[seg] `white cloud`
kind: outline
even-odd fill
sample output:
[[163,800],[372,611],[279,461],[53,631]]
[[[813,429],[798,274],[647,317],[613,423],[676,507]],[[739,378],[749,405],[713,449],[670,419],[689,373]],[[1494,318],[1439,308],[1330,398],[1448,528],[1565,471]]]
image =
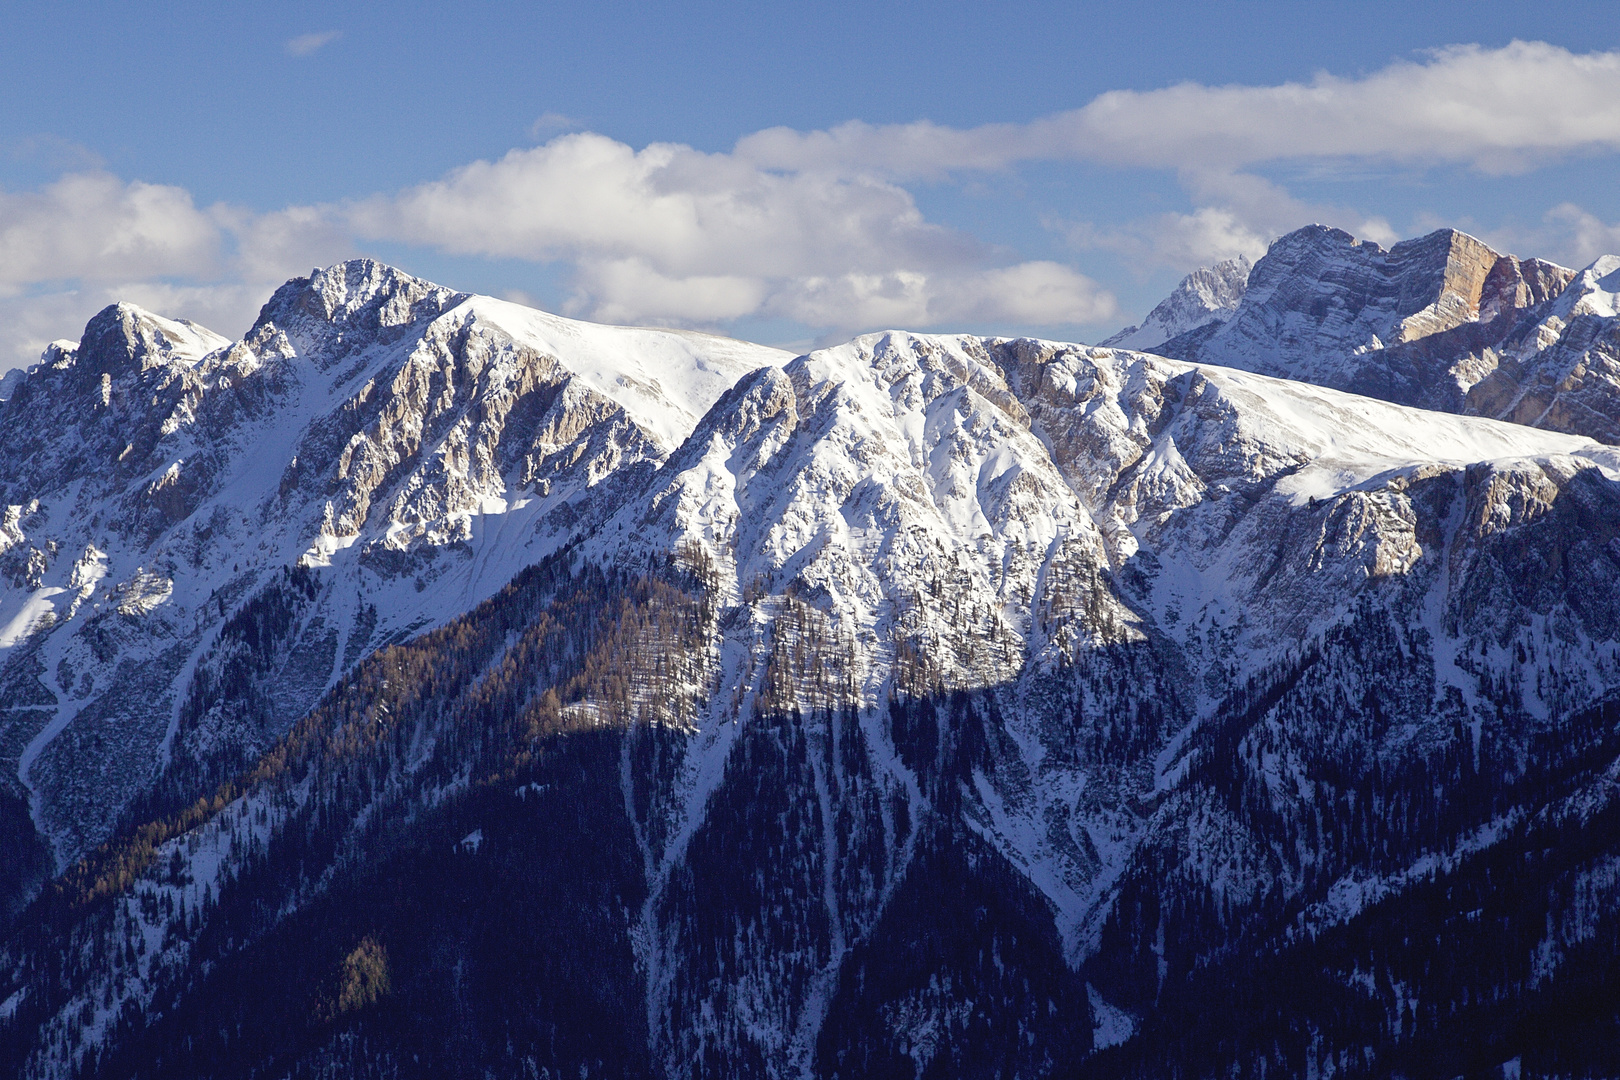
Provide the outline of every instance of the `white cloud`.
[[757,313],[788,317],[822,328],[858,329],[1006,320],[1058,325],[1112,318],[1113,298],[1075,271],[1047,262],[995,268],[982,244],[926,221],[905,188],[870,176],[767,171],[736,155],[704,153],[682,145],[656,144],[639,151],[599,134],[581,133],[457,169],[441,180],[352,204],[345,212],[360,237],[427,245],[456,253],[576,264],[571,312],[607,321],[718,323]]
[[95,312],[106,306],[103,289],[88,290],[64,290],[41,294],[16,295],[0,297],[0,370],[26,366],[36,361],[47,344],[54,340],[66,338],[77,339],[84,325]]
[[[1529,168],[1576,153],[1620,151],[1620,53],[1577,54],[1546,44],[1517,42],[1500,49],[1456,45],[1349,79],[1328,74],[1276,86],[1181,86],[1103,94],[1081,108],[1025,123],[955,129],[927,122],[880,127],[853,121],[824,131],[765,130],[742,138],[730,153],[707,153],[673,143],[634,148],[600,134],[578,132],[451,171],[437,181],[341,203],[264,213],[222,205],[199,209],[183,188],[120,180],[91,164],[35,192],[0,193],[0,360],[19,360],[111,298],[129,298],[236,334],[269,291],[287,276],[352,255],[366,242],[414,245],[453,254],[560,263],[571,270],[568,312],[603,320],[713,325],[753,316],[792,319],[818,332],[982,324],[1041,326],[1094,325],[1116,317],[1114,296],[1071,268],[1047,261],[1019,261],[925,218],[904,183],[1012,168],[1032,160],[1078,160],[1136,168],[1173,168],[1191,207],[1120,225],[1054,223],[1078,246],[1116,251],[1141,267],[1199,265],[1242,253],[1256,259],[1280,232],[1317,219],[1385,244],[1396,238],[1387,221],[1353,208],[1307,204],[1251,170],[1270,161],[1303,161],[1331,171],[1348,163],[1461,164],[1489,173]],[[1528,247],[1578,264],[1620,245],[1620,229],[1571,204],[1552,210]],[[333,30],[287,41],[289,53],[306,56],[337,38]],[[579,126],[550,112],[537,120],[532,135]]]
[[329,30],[330,31],[307,33],[285,41],[284,48],[288,55],[299,57],[308,56],[341,37],[341,31]]
[[66,176],[39,192],[0,196],[0,289],[20,298],[0,329],[0,360],[26,364],[52,338],[73,333],[98,307],[121,298],[234,335],[245,329],[265,297],[285,278],[357,253],[356,242],[387,241],[463,254],[571,264],[569,313],[600,320],[714,326],[752,315],[794,319],[822,332],[985,323],[1050,326],[1111,320],[1116,310],[1113,296],[1070,268],[1049,261],[999,265],[982,243],[926,221],[905,188],[871,177],[769,172],[736,157],[662,143],[638,150],[601,135],[581,133],[458,169],[432,183],[339,205],[291,207],[267,214],[221,204],[199,209],[183,189],[122,181],[100,172]]
[[1417,163],[1463,163],[1491,173],[1536,168],[1551,155],[1620,150],[1620,52],[1576,54],[1546,43],[1516,41],[1497,50],[1464,44],[1432,51],[1420,62],[1400,60],[1361,78],[1342,78],[1323,72],[1310,81],[1268,86],[1210,86],[1190,82],[1154,91],[1114,91],[1100,95],[1081,108],[1024,123],[954,129],[927,122],[882,126],[851,122],[826,131],[801,132],[776,127],[739,141],[736,154],[766,169],[874,171],[893,178],[928,177],[970,169],[1000,169],[1031,160],[1086,160],[1126,166],[1230,171],[1266,162],[1297,158],[1372,158]]
[[809,325],[849,332],[862,329],[941,326],[969,323],[1013,323],[1028,326],[1055,326],[1106,322],[1117,317],[1118,307],[1113,295],[1070,268],[1052,262],[1030,262],[1012,266],[978,270],[951,270],[929,273],[904,270],[795,278],[779,283],[763,308],[766,313],[790,318]]
[[279,283],[292,276],[351,257],[357,253],[345,220],[331,207],[296,206],[269,213],[258,213],[225,206],[211,208],[211,215],[231,237],[235,247],[231,274],[241,280]]
[[[740,139],[734,154],[764,169],[844,175],[863,172],[897,182],[971,171],[1003,170],[1028,161],[1076,160],[1126,167],[1175,169],[1196,204],[1191,213],[1165,213],[1121,227],[1100,228],[1089,223],[1061,225],[1076,245],[1114,250],[1148,264],[1186,268],[1239,254],[1255,257],[1272,237],[1317,219],[1385,244],[1397,238],[1386,220],[1342,207],[1308,206],[1246,170],[1266,163],[1308,160],[1329,172],[1355,162],[1381,161],[1417,166],[1461,164],[1489,174],[1530,170],[1579,153],[1620,151],[1620,52],[1574,53],[1547,43],[1517,41],[1498,49],[1463,44],[1429,52],[1418,61],[1398,60],[1365,76],[1346,78],[1323,73],[1308,81],[1269,86],[1182,84],[1153,91],[1116,91],[1102,94],[1081,108],[1026,122],[957,129],[926,122],[881,126],[852,122],[819,132],[773,128]],[[1587,224],[1574,231],[1590,238],[1604,235]],[[1571,239],[1574,250],[1596,250]]]
[[1112,294],[1101,290],[1094,281],[1063,265],[1048,261],[1036,261],[943,278],[930,302],[931,323],[938,323],[963,318],[974,321],[1020,323],[1043,326],[1101,323],[1118,317],[1118,307]]
[[1182,183],[1202,206],[1189,213],[1167,212],[1121,226],[1102,228],[1088,222],[1054,224],[1076,248],[1112,250],[1130,259],[1143,274],[1157,267],[1187,268],[1214,263],[1241,255],[1257,261],[1277,236],[1312,221],[1343,228],[1359,237],[1387,245],[1400,239],[1386,220],[1341,207],[1304,203],[1268,180],[1246,173],[1182,170]]
[[1481,237],[1494,247],[1524,255],[1532,255],[1575,268],[1584,268],[1600,256],[1620,253],[1620,223],[1611,224],[1577,204],[1565,201],[1546,212],[1539,225],[1510,225],[1502,228],[1481,230]]
[[1097,160],[1142,166],[1184,167],[1190,164],[1229,168],[1289,158],[1370,157],[1417,163],[1464,163],[1489,173],[1527,169],[1554,155],[1589,150],[1620,150],[1620,53],[1576,54],[1542,42],[1515,42],[1493,51],[1469,44],[1435,50],[1422,62],[1399,61],[1362,78],[1345,79],[1322,73],[1310,82],[1266,87],[1181,85],[1151,92],[1118,91],[1102,95],[1080,110],[1043,122],[1040,127],[1075,153]]
[[704,324],[729,321],[758,311],[766,292],[761,279],[735,275],[698,275],[674,276],[663,273],[639,257],[583,260],[576,275],[574,293],[564,309],[569,313],[588,316],[602,321],[618,323],[671,323]]
[[173,317],[185,317],[230,335],[244,332],[272,290],[288,277],[345,257],[354,251],[342,224],[322,208],[295,208],[263,215],[223,205],[199,209],[184,188],[121,180],[99,170],[66,175],[36,192],[0,192],[0,369],[33,362],[49,340],[75,335],[93,313],[111,302],[130,301]]
[[1566,202],[1555,207],[1546,216],[1547,231],[1553,234],[1548,250],[1571,266],[1579,268],[1584,267],[1603,255],[1620,252],[1620,224],[1609,224],[1575,204]]
[[348,217],[360,236],[431,245],[454,253],[531,259],[640,257],[666,275],[742,273],[767,276],[821,269],[887,269],[899,263],[958,259],[978,252],[977,243],[924,221],[908,191],[870,178],[768,172],[727,154],[706,154],[681,145],[653,144],[640,151],[604,136],[587,133],[561,136],[540,147],[512,151],[498,161],[471,163],[434,182],[352,205]]
[[38,192],[0,193],[0,293],[14,292],[34,282],[73,279],[96,281],[211,272],[220,256],[220,230],[207,214],[195,208],[189,193],[177,187],[122,181],[103,172],[68,174]]
[[1115,252],[1130,259],[1144,275],[1151,269],[1162,267],[1182,268],[1213,264],[1242,254],[1254,261],[1263,255],[1276,234],[1270,230],[1257,230],[1229,208],[1205,206],[1191,213],[1165,213],[1123,226],[1103,228],[1087,221],[1060,225],[1072,246],[1082,250],[1095,248]]

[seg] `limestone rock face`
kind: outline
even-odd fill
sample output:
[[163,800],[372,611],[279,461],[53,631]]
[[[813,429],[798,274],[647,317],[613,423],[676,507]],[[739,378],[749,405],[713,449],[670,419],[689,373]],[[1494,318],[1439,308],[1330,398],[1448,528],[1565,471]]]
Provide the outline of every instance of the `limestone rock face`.
[[1520,320],[1497,347],[1479,349],[1483,376],[1467,390],[1465,411],[1562,431],[1578,432],[1611,443],[1620,443],[1620,257],[1606,256],[1577,274],[1557,296],[1530,309],[1535,315]]
[[1469,235],[1447,229],[1385,249],[1335,229],[1312,225],[1280,238],[1256,265],[1240,302],[1228,318],[1198,326],[1153,348],[1164,355],[1306,381],[1423,408],[1496,418],[1589,436],[1612,443],[1620,440],[1620,368],[1617,364],[1616,267],[1603,259],[1580,273],[1540,260],[1501,255]]

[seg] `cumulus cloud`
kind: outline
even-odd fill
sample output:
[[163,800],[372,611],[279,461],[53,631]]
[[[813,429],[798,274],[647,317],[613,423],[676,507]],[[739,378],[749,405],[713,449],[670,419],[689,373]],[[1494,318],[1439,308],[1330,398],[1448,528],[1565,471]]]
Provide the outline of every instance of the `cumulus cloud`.
[[892,178],[929,177],[967,169],[999,169],[1032,160],[1085,160],[1125,166],[1229,171],[1266,162],[1298,158],[1375,158],[1414,163],[1463,163],[1491,173],[1534,168],[1552,155],[1620,149],[1620,52],[1577,54],[1545,43],[1516,41],[1497,50],[1464,44],[1431,51],[1418,61],[1399,60],[1360,78],[1344,78],[1322,72],[1310,81],[1267,86],[1211,86],[1189,82],[1153,91],[1108,91],[1080,108],[1021,124],[995,124],[957,130],[927,122],[879,126],[851,122],[825,131],[801,132],[775,127],[739,141],[736,154],[765,168],[797,171],[870,169]]
[[682,145],[654,144],[639,151],[600,134],[580,133],[457,169],[440,180],[351,204],[346,217],[360,237],[433,246],[453,253],[574,263],[577,270],[570,312],[610,321],[724,322],[755,313],[786,316],[824,329],[1010,320],[1056,326],[1113,317],[1113,298],[1075,271],[1048,262],[996,268],[983,244],[926,221],[907,190],[873,175],[768,171],[735,154],[710,154]]
[[1076,248],[1110,250],[1127,257],[1142,274],[1159,267],[1185,268],[1209,264],[1242,255],[1254,261],[1264,254],[1273,238],[1304,223],[1318,222],[1343,228],[1359,237],[1387,245],[1400,239],[1387,220],[1342,207],[1301,202],[1276,184],[1251,174],[1182,170],[1182,181],[1196,200],[1205,204],[1189,213],[1168,212],[1120,226],[1100,227],[1090,222],[1052,222]]
[[[120,180],[90,161],[38,192],[0,193],[0,355],[15,362],[111,298],[127,298],[239,333],[262,298],[285,277],[354,254],[368,243],[415,246],[453,254],[562,264],[568,271],[567,312],[608,321],[719,325],[752,316],[793,320],[816,332],[984,324],[1048,327],[1098,324],[1117,317],[1114,296],[1067,265],[1019,259],[925,218],[905,184],[1063,160],[1176,171],[1190,206],[1123,224],[1052,220],[1076,247],[1116,251],[1137,266],[1188,268],[1240,254],[1256,259],[1277,234],[1316,219],[1386,244],[1397,238],[1386,220],[1353,208],[1307,204],[1253,171],[1271,162],[1308,162],[1331,171],[1347,162],[1467,166],[1489,174],[1530,168],[1574,154],[1620,151],[1620,52],[1580,54],[1542,43],[1517,42],[1497,50],[1462,44],[1354,77],[1329,75],[1273,86],[1178,86],[1106,93],[1077,109],[1030,121],[959,129],[928,122],[888,126],[852,122],[818,132],[774,128],[743,137],[730,152],[710,153],[674,143],[635,148],[603,135],[579,131],[456,169],[429,183],[334,204],[260,212],[222,205],[198,207],[183,188]],[[1579,264],[1620,245],[1620,228],[1572,204],[1550,211],[1529,249]],[[287,41],[288,52],[307,56],[337,38],[334,30]],[[576,121],[550,112],[536,121],[531,137],[579,127]]]
[[1122,255],[1145,277],[1149,271],[1163,267],[1180,268],[1212,264],[1241,255],[1253,261],[1264,255],[1275,233],[1254,227],[1229,208],[1205,206],[1191,213],[1164,213],[1121,226],[1102,227],[1092,222],[1054,222],[1076,249],[1103,249]]
[[284,48],[288,55],[299,57],[309,56],[341,37],[341,31],[331,30],[327,31],[307,33],[293,38],[284,43]]
[[1537,223],[1512,222],[1496,228],[1482,227],[1476,224],[1471,230],[1497,250],[1539,257],[1573,268],[1583,268],[1602,256],[1620,254],[1620,223],[1610,223],[1583,207],[1571,202],[1563,202],[1549,209]]
[[929,273],[901,270],[882,273],[856,273],[798,278],[781,283],[765,305],[765,311],[813,326],[850,330],[878,327],[926,327],[965,322],[1014,323],[1029,326],[1054,326],[1105,322],[1118,316],[1115,297],[1072,269],[1055,263],[1039,261],[981,270],[959,270]]
[[1083,107],[1024,123],[957,129],[928,122],[878,126],[853,121],[821,132],[774,128],[740,139],[735,154],[763,169],[840,174],[863,171],[895,182],[1012,168],[1024,162],[1073,160],[1125,167],[1175,169],[1197,205],[1191,213],[1166,213],[1121,227],[1055,222],[1078,246],[1111,249],[1148,264],[1187,267],[1239,254],[1254,256],[1270,238],[1305,221],[1322,220],[1383,243],[1395,238],[1386,221],[1342,207],[1307,206],[1248,171],[1269,163],[1310,160],[1323,166],[1369,160],[1416,166],[1465,165],[1488,175],[1524,171],[1578,153],[1620,151],[1620,52],[1575,53],[1541,42],[1515,42],[1499,49],[1460,45],[1430,51],[1417,60],[1399,60],[1364,76],[1348,78],[1322,73],[1307,81],[1268,86],[1182,84],[1157,90],[1105,92]]
[[177,187],[123,182],[106,173],[94,172],[66,175],[38,192],[0,193],[0,293],[16,291],[34,282],[67,279],[106,281],[120,278],[207,273],[219,258],[220,238],[215,223],[194,205],[189,193]]
[[865,177],[769,173],[727,154],[707,154],[682,145],[653,144],[640,151],[601,135],[585,133],[559,137],[540,147],[512,151],[497,162],[480,161],[455,170],[441,180],[354,204],[348,218],[361,236],[432,245],[455,253],[545,260],[578,256],[644,258],[664,273],[774,275],[835,264],[842,268],[892,267],[896,260],[926,262],[961,257],[979,248],[973,241],[924,221],[907,190]]
[[0,292],[27,302],[27,318],[0,308],[0,352],[9,363],[29,363],[49,339],[70,333],[103,304],[122,298],[235,335],[243,331],[266,296],[285,278],[354,254],[367,241],[414,245],[464,255],[563,263],[572,268],[566,312],[601,321],[715,326],[753,315],[796,320],[820,332],[991,323],[1054,327],[1111,320],[1118,311],[1113,296],[1073,269],[1048,261],[1008,263],[972,237],[926,221],[907,190],[880,177],[767,171],[731,154],[708,154],[681,145],[657,144],[638,150],[599,134],[578,133],[454,170],[437,181],[344,203],[261,213],[227,205],[198,208],[183,189],[123,181],[100,172],[71,175],[40,191],[0,197]]
[[35,192],[0,192],[0,368],[31,363],[50,340],[74,334],[93,313],[108,304],[126,299],[174,317],[185,317],[231,335],[245,330],[273,288],[292,274],[345,257],[354,249],[342,224],[323,208],[295,208],[263,215],[223,205],[200,208],[183,188],[123,180],[99,170],[68,174]]
[[930,315],[924,325],[960,319],[990,322],[1014,322],[1043,326],[1098,323],[1118,317],[1118,308],[1112,293],[1100,291],[1092,280],[1066,266],[1051,261],[1035,261],[959,275],[947,275],[937,280],[930,302]]
[[1082,109],[1038,124],[1053,139],[1092,159],[1140,166],[1233,168],[1262,162],[1301,157],[1373,157],[1413,163],[1464,163],[1488,173],[1523,170],[1545,161],[1549,155],[1620,148],[1620,52],[1578,55],[1545,43],[1515,42],[1496,50],[1465,44],[1433,51],[1421,62],[1399,61],[1362,78],[1346,79],[1322,73],[1310,82],[1269,87],[1181,85],[1151,92],[1114,91],[1100,96]]
[[1550,237],[1549,253],[1576,267],[1584,267],[1598,257],[1620,252],[1620,223],[1613,225],[1570,202],[1561,202],[1548,211],[1545,220]]
[[280,283],[291,276],[353,256],[357,252],[346,222],[334,208],[322,206],[295,206],[268,213],[253,212],[227,206],[211,207],[211,216],[229,236],[234,246],[230,263],[231,276],[239,280]]

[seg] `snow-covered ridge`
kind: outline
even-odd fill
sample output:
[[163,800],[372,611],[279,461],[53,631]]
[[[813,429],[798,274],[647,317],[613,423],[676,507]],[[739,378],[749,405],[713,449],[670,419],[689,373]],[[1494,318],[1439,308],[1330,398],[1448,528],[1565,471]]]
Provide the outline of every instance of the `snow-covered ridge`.
[[468,318],[507,331],[517,343],[545,354],[566,357],[569,369],[593,390],[620,405],[667,450],[672,450],[687,437],[705,412],[742,376],[762,366],[779,366],[793,357],[791,353],[715,335],[688,331],[600,325],[571,320],[490,297],[474,297],[465,303]]
[[[322,568],[321,600],[307,614],[306,666],[284,707],[297,711],[369,647],[460,613],[561,543],[596,531],[604,559],[627,543],[668,553],[698,542],[726,571],[733,595],[791,584],[824,597],[838,632],[880,644],[860,651],[868,694],[894,680],[885,641],[908,634],[946,684],[981,685],[1011,678],[1029,656],[1055,657],[1099,632],[1039,611],[1069,610],[1075,598],[1040,599],[1040,590],[1066,575],[1120,572],[1147,544],[1159,552],[1236,484],[1268,484],[1274,495],[1309,505],[1418,470],[1555,457],[1612,467],[1608,452],[1575,437],[1406,409],[1298,383],[1123,351],[966,337],[878,334],[804,357],[704,334],[584,324],[490,298],[463,296],[363,259],[287,283],[241,344],[122,305],[98,316],[78,348],[55,347],[0,412],[12,518],[0,620],[30,701],[15,772],[63,859],[82,849],[170,754],[207,754],[209,729],[182,730],[180,703],[227,619],[288,565]],[[1222,532],[1182,540],[1185,570],[1164,573],[1148,611],[1114,601],[1117,633],[1195,599],[1202,610],[1244,604],[1242,555],[1222,552]],[[90,717],[136,728],[116,784],[81,790],[73,780],[96,739]],[[92,659],[89,643],[111,619],[124,620],[113,658]],[[50,406],[66,419],[55,438],[40,434],[27,418]],[[94,550],[105,581],[79,582],[70,565]],[[96,680],[126,664],[144,674],[138,703],[125,679]],[[947,613],[926,599],[947,583],[959,602]]]

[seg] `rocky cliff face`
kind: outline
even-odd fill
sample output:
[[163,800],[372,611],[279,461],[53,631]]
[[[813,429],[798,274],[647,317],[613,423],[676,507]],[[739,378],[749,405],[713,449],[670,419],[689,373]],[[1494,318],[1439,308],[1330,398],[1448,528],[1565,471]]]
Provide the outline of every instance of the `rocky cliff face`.
[[[1295,381],[1127,351],[1039,341],[886,333],[796,358],[715,339],[586,326],[450,293],[370,264],[349,264],[283,288],[246,342],[174,361],[213,394],[207,375],[280,389],[264,407],[302,410],[255,435],[252,477],[204,483],[185,525],[247,506],[256,525],[223,556],[209,533],[159,586],[126,589],[132,642],[223,558],[262,549],[251,587],[202,607],[183,677],[158,684],[176,710],[169,761],[126,801],[132,821],[24,912],[0,956],[0,1051],[21,1075],[288,1074],[767,1076],[1466,1073],[1511,1062],[1547,1074],[1609,1068],[1620,1023],[1604,973],[1616,940],[1620,644],[1620,451],[1581,436],[1411,408]],[[45,680],[82,631],[76,614],[18,637]],[[1398,291],[1366,323],[1418,326],[1452,302]],[[1402,251],[1400,266],[1467,266],[1467,245]],[[58,702],[48,746],[98,728]],[[214,477],[249,473],[223,450]],[[24,540],[46,531],[18,510]],[[1596,1049],[1559,1034],[1603,1034]]]
[[1153,348],[1166,355],[1308,381],[1418,407],[1501,419],[1585,435],[1612,443],[1620,440],[1620,391],[1617,387],[1614,265],[1603,260],[1578,273],[1539,260],[1500,255],[1468,235],[1447,229],[1385,250],[1335,229],[1312,225],[1279,239],[1255,267],[1242,300],[1229,318],[1196,327]]

